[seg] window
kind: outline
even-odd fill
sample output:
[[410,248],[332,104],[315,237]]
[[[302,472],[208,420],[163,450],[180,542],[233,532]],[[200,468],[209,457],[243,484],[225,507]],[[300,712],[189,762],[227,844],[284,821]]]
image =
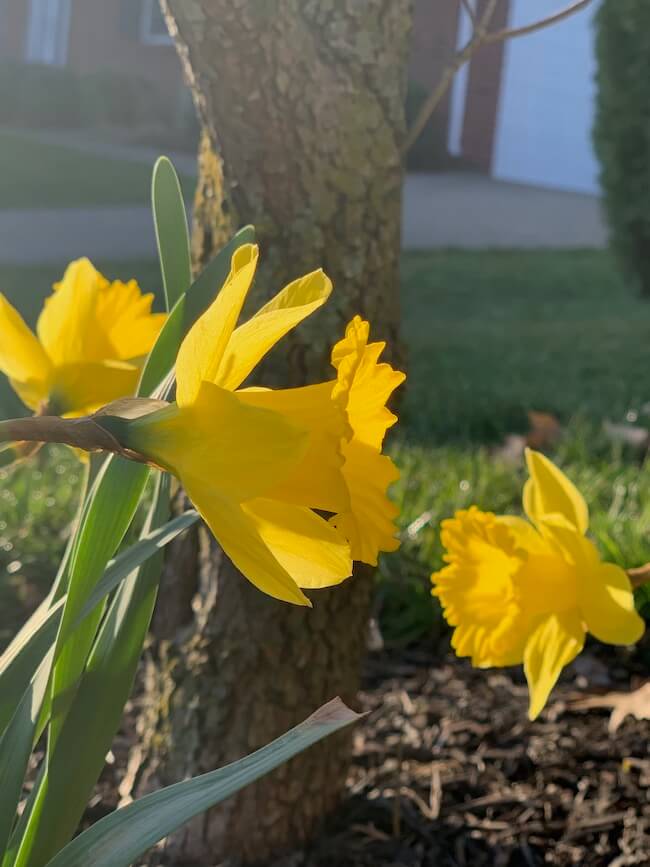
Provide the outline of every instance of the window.
[[173,41],[170,35],[163,15],[159,4],[159,0],[142,0],[140,23],[140,38],[141,42],[151,45],[172,45]]
[[66,63],[67,58],[68,38],[70,22],[70,0],[30,0],[25,58],[28,62],[62,66]]

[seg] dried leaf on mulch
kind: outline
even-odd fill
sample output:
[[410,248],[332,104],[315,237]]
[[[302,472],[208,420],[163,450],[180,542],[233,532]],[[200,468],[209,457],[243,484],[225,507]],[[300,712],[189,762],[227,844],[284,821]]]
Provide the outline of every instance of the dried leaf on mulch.
[[603,695],[590,696],[583,699],[572,702],[570,706],[572,710],[588,710],[596,708],[611,708],[611,712],[608,727],[609,732],[614,735],[626,717],[631,716],[638,720],[650,720],[650,681],[630,692],[610,692]]

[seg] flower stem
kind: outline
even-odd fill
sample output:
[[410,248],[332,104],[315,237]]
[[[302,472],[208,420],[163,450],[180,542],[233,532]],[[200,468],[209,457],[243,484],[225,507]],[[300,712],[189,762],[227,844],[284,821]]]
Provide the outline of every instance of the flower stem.
[[117,453],[131,457],[116,438],[91,417],[84,417],[76,419],[66,419],[55,416],[34,416],[30,417],[0,421],[0,442],[12,442],[19,441],[48,443],[52,442],[64,444],[87,451],[101,451]]

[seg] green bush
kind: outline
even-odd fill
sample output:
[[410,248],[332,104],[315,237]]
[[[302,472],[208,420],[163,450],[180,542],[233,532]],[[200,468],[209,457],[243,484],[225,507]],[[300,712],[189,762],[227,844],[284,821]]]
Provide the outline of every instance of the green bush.
[[597,17],[597,106],[594,133],[594,143],[601,165],[601,181],[613,246],[628,276],[636,282],[644,295],[650,296],[650,146],[650,2],[646,0],[604,0]]

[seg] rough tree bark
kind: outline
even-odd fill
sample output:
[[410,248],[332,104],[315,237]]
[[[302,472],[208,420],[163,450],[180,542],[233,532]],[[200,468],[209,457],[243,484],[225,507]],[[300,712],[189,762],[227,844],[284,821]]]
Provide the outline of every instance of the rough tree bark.
[[[162,0],[203,124],[193,234],[193,253],[197,267],[207,260],[239,224],[254,223],[263,252],[252,306],[302,273],[322,265],[334,281],[335,294],[325,309],[281,344],[266,375],[296,385],[330,376],[327,353],[349,318],[358,312],[370,319],[374,336],[398,345],[398,272],[402,170],[399,153],[404,136],[403,107],[412,0]],[[294,608],[264,597],[235,572],[205,532],[179,543],[169,557],[146,675],[147,708],[140,722],[141,747],[133,753],[124,791],[137,794],[236,759],[272,739],[338,693],[354,704],[372,594],[369,573],[360,573],[338,589],[313,594],[313,610]],[[348,764],[348,736],[330,740],[188,826],[167,842],[168,863],[217,864],[230,855],[257,862],[306,839],[339,798]]]

